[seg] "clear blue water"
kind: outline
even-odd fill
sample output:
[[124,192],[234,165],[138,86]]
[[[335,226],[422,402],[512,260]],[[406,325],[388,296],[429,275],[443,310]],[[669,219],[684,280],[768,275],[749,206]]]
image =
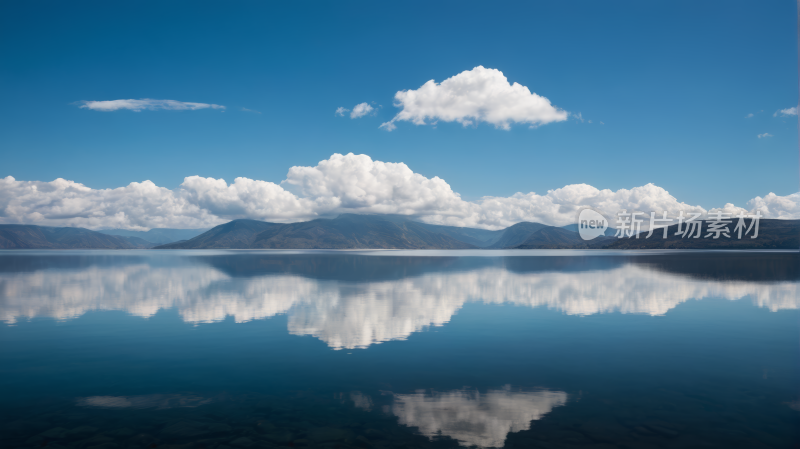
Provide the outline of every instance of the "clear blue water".
[[2,251],[0,262],[0,447],[171,448],[364,447],[596,447],[600,448],[795,447],[800,443],[800,262],[797,252],[618,252],[560,251]]

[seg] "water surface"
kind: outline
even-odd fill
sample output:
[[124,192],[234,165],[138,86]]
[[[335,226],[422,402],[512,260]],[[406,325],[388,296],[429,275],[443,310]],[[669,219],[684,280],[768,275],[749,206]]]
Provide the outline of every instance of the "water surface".
[[3,447],[179,447],[183,448],[340,447],[792,447],[800,441],[800,326],[800,260],[796,252],[633,252],[541,251],[5,251],[0,253],[0,430]]

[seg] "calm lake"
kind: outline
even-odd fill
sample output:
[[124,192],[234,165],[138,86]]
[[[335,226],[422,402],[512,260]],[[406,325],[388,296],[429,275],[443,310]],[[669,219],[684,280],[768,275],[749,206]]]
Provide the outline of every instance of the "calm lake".
[[259,449],[273,447],[377,448],[498,447],[580,448],[798,447],[800,435],[800,259],[797,252],[624,252],[547,250],[477,251],[27,251],[0,251],[0,447]]

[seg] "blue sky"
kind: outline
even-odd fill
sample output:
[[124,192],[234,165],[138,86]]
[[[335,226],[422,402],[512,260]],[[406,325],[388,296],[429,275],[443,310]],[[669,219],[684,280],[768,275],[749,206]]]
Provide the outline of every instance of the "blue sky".
[[[579,182],[614,190],[654,183],[684,202],[709,208],[732,202],[741,207],[751,198],[773,192],[784,196],[798,191],[797,116],[773,117],[774,112],[797,105],[798,93],[796,4],[791,1],[749,2],[436,2],[4,2],[0,9],[0,139],[3,159],[0,175],[28,181],[72,180],[96,189],[117,187],[145,179],[173,190],[190,175],[232,180],[237,177],[280,182],[291,166],[312,166],[336,153],[364,153],[379,161],[402,162],[426,177],[440,176],[467,200],[532,191],[539,193]],[[418,88],[430,79],[439,82],[480,65],[495,69],[585,121],[574,118],[533,128],[519,123],[506,132],[484,122],[467,128],[455,122],[421,126],[401,121],[392,133],[378,128],[401,110],[392,104],[395,92]],[[103,112],[80,108],[76,102],[144,98],[225,105],[226,110]],[[378,112],[358,119],[335,116],[336,108],[371,102]]]

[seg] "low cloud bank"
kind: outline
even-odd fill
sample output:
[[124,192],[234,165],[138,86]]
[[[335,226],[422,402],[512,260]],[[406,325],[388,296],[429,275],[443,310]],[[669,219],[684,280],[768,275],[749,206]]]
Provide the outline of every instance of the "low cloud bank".
[[731,204],[709,210],[681,202],[664,189],[653,184],[614,191],[583,184],[572,184],[543,193],[517,193],[508,197],[484,197],[476,201],[465,201],[440,177],[428,178],[411,170],[406,164],[376,161],[365,155],[336,154],[312,167],[295,166],[289,169],[286,179],[279,183],[238,177],[230,184],[222,179],[189,176],[175,191],[157,186],[152,181],[135,182],[114,189],[93,189],[79,183],[59,178],[50,182],[17,180],[10,176],[0,179],[0,223],[21,223],[51,226],[76,226],[90,228],[117,228],[140,230],[162,227],[181,228],[198,228],[214,226],[240,217],[277,222],[293,222],[348,213],[410,215],[429,223],[499,229],[524,221],[538,222],[558,226],[574,223],[577,212],[584,207],[593,207],[611,218],[621,209],[644,211],[667,211],[672,217],[680,213],[706,213],[718,210],[732,214],[761,212],[765,218],[800,219],[800,192],[782,197],[773,193],[750,200],[745,209]]

